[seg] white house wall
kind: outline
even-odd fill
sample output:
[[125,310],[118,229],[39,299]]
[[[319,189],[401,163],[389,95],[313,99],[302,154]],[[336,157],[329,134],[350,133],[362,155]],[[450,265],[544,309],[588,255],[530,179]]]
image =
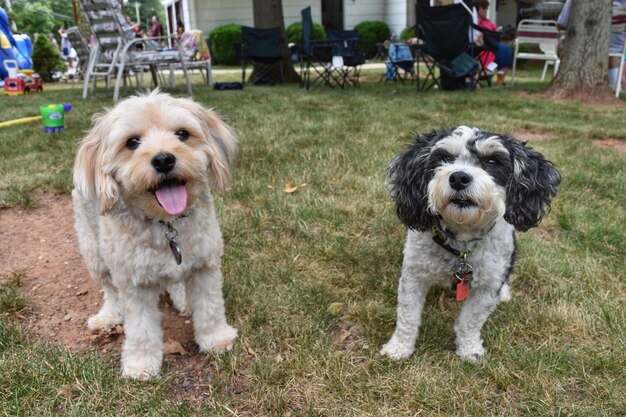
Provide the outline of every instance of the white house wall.
[[[253,11],[252,0],[183,0],[183,8],[187,7],[189,11],[189,23],[191,28],[201,30],[207,34],[216,27],[232,23],[249,26],[253,26]],[[283,0],[283,13],[286,27],[295,22],[301,22],[301,10],[310,5],[312,10],[312,17],[314,22],[321,23],[321,1],[316,1],[316,4],[311,4],[311,0]],[[167,0],[163,3],[168,4],[172,1]]]
[[351,29],[363,21],[381,21],[387,23],[392,33],[399,35],[401,31],[407,27],[407,4],[406,0],[389,0],[385,1],[375,0],[344,0],[344,29]]
[[399,37],[400,33],[408,26],[411,26],[407,22],[407,0],[388,0],[386,3],[386,10],[385,17],[384,21],[389,25],[391,32],[395,34]]

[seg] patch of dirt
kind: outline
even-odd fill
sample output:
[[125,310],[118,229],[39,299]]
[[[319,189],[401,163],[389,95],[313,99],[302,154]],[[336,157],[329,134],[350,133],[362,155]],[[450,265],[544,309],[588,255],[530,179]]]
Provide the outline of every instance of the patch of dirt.
[[[549,131],[545,132],[534,132],[524,128],[521,128],[514,131],[513,135],[521,141],[540,141],[553,138],[557,134]],[[593,143],[599,146],[615,149],[621,153],[626,153],[626,140],[612,138],[596,140]]]
[[522,141],[540,141],[552,138],[557,135],[553,132],[535,132],[522,128],[521,128],[514,131],[513,134],[516,138]]
[[[26,299],[27,308],[22,312],[22,322],[30,337],[40,342],[61,345],[73,351],[83,352],[89,349],[93,349],[119,362],[124,327],[120,326],[108,333],[91,333],[86,326],[87,318],[98,312],[102,298],[102,292],[97,284],[91,280],[78,249],[73,224],[73,211],[70,197],[44,193],[36,196],[37,207],[29,210],[19,209],[0,209],[0,275],[7,276],[19,271],[23,271],[21,290]],[[159,302],[163,316],[164,337],[180,343],[188,355],[172,354],[165,355],[162,374],[173,377],[169,389],[174,400],[189,400],[194,403],[201,402],[207,381],[210,377],[211,367],[206,354],[200,353],[198,347],[193,339],[193,330],[190,317],[181,316],[171,307],[172,301],[164,295]]]
[[596,140],[593,142],[597,145],[604,147],[612,148],[617,150],[618,152],[622,153],[626,153],[626,141],[624,140],[610,138],[608,139],[600,140]]

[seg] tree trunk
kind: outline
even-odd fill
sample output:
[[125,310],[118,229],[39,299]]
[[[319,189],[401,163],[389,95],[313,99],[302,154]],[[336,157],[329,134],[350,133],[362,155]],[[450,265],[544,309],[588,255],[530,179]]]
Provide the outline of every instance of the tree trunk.
[[598,0],[594,1],[582,0],[573,0],[567,25],[566,35],[560,52],[561,60],[559,70],[545,93],[554,98],[589,99],[607,99],[612,97],[613,93],[608,85],[608,48],[609,44],[612,0]]
[[[284,43],[287,44],[286,37],[282,4],[282,0],[253,0],[253,16],[255,28],[264,28],[281,27],[283,34]],[[284,78],[286,83],[300,83],[301,79],[299,75],[294,68],[290,58],[288,56],[283,62]],[[274,68],[267,76],[276,82],[281,82],[279,68]],[[257,71],[255,67],[252,76]]]

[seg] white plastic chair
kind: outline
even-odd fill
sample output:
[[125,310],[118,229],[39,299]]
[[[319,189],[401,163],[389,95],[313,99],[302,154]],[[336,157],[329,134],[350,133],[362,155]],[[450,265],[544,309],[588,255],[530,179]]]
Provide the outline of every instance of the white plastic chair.
[[[153,76],[153,83],[156,83],[158,66],[166,64],[179,64],[183,71],[188,94],[192,95],[191,85],[182,52],[182,48],[169,50],[158,47],[151,48],[150,45],[156,45],[168,38],[145,38],[133,39],[132,32],[130,25],[126,19],[117,0],[79,0],[97,44],[92,47],[88,65],[84,75],[84,80],[83,98],[88,97],[90,82],[94,91],[97,77],[103,77],[107,83],[114,76],[116,77],[113,95],[113,100],[118,101],[121,82],[130,71],[143,73],[144,69],[149,68]],[[137,45],[143,45],[143,50],[138,50]],[[172,39],[177,42],[177,38]]]
[[[514,85],[517,60],[520,59],[541,60],[545,62],[541,80],[544,81],[547,70],[549,64],[554,64],[553,76],[557,73],[560,62],[557,51],[558,51],[559,39],[560,35],[555,21],[547,21],[526,19],[521,21],[518,26],[514,53],[511,85]],[[519,52],[519,48],[520,44],[536,45],[541,52],[539,53]]]
[[[626,32],[626,6],[615,6],[612,10],[612,14],[611,33],[622,33]],[[609,52],[609,57],[617,57],[619,60],[619,68],[615,91],[615,98],[619,97],[620,92],[622,88],[622,79],[624,68],[624,62],[626,51],[626,42],[624,42],[621,52]]]

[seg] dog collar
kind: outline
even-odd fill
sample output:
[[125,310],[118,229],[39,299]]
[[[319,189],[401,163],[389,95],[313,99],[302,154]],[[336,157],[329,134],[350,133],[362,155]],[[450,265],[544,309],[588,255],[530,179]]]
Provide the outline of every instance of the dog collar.
[[[456,240],[442,229],[438,221],[432,226],[431,230],[433,238],[433,241],[455,256],[463,259],[471,255],[480,244],[484,238],[493,228],[495,226],[495,222],[479,237],[466,242]],[[448,239],[463,243],[465,247],[461,251],[445,243]],[[467,244],[471,243],[475,242],[471,248],[467,248]]]
[[473,278],[473,269],[471,265],[466,262],[466,258],[472,254],[482,241],[486,235],[490,232],[495,225],[495,221],[481,237],[462,243],[466,244],[475,242],[472,247],[459,250],[445,243],[447,239],[455,240],[454,238],[445,233],[437,222],[432,228],[433,241],[460,259],[454,270],[451,278],[450,289],[456,293],[456,301],[460,302],[464,300],[469,296],[469,292]]

